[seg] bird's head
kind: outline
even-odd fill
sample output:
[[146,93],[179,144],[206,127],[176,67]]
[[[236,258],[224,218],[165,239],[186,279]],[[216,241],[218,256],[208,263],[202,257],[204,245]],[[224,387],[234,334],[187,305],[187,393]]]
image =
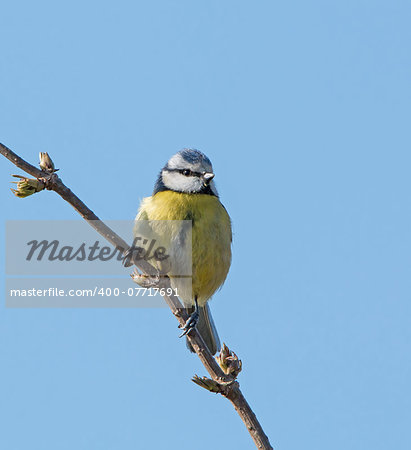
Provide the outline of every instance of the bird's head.
[[208,157],[198,150],[192,149],[184,149],[171,157],[160,173],[154,190],[154,194],[160,191],[169,190],[185,193],[198,193],[219,196],[213,181],[214,175],[211,162]]

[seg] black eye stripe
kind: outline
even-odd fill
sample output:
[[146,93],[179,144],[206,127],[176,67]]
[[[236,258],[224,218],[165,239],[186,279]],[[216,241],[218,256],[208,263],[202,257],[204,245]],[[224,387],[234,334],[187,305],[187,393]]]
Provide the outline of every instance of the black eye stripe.
[[178,172],[185,176],[197,177],[201,177],[203,174],[200,172],[190,171],[192,170],[186,169],[167,169],[167,171],[172,172]]

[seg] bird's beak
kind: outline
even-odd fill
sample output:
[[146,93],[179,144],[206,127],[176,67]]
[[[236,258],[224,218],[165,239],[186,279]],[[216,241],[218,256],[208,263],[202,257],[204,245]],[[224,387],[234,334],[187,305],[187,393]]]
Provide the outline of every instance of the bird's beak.
[[211,173],[206,172],[204,174],[203,172],[202,178],[205,186],[209,185],[209,184],[213,178],[214,178],[215,174],[210,172]]

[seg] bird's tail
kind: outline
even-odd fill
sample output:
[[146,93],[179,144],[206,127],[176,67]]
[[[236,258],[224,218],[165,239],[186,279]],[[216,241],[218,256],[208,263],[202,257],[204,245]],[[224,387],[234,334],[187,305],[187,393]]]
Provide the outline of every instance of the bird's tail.
[[[197,330],[201,336],[208,348],[213,356],[220,348],[220,342],[216,327],[212,317],[210,309],[207,303],[205,306],[199,307],[199,319],[196,326]],[[191,352],[195,352],[187,339],[186,341],[187,346]],[[194,309],[191,311],[187,311],[191,314]]]

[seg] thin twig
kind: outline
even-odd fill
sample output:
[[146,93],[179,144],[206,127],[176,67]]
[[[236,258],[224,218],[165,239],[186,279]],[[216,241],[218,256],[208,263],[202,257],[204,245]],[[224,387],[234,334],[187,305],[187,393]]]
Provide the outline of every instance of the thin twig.
[[[195,328],[187,336],[190,343],[217,387],[213,392],[218,392],[230,401],[246,426],[257,447],[261,449],[272,449],[268,439],[250,406],[241,392],[238,382],[231,375],[226,375],[209,351],[203,340]],[[124,254],[129,248],[128,244],[112,230],[69,189],[55,173],[40,170],[28,163],[0,142],[0,153],[21,169],[45,183],[47,189],[55,191],[75,209],[96,231],[114,246],[120,249]],[[188,317],[187,313],[176,294],[162,296],[179,322],[183,327]],[[133,264],[139,268],[142,273],[151,276],[159,275],[153,273],[153,267],[142,259],[132,259]],[[169,277],[159,277],[157,287],[165,288],[165,292],[175,292],[166,288],[171,287]]]

